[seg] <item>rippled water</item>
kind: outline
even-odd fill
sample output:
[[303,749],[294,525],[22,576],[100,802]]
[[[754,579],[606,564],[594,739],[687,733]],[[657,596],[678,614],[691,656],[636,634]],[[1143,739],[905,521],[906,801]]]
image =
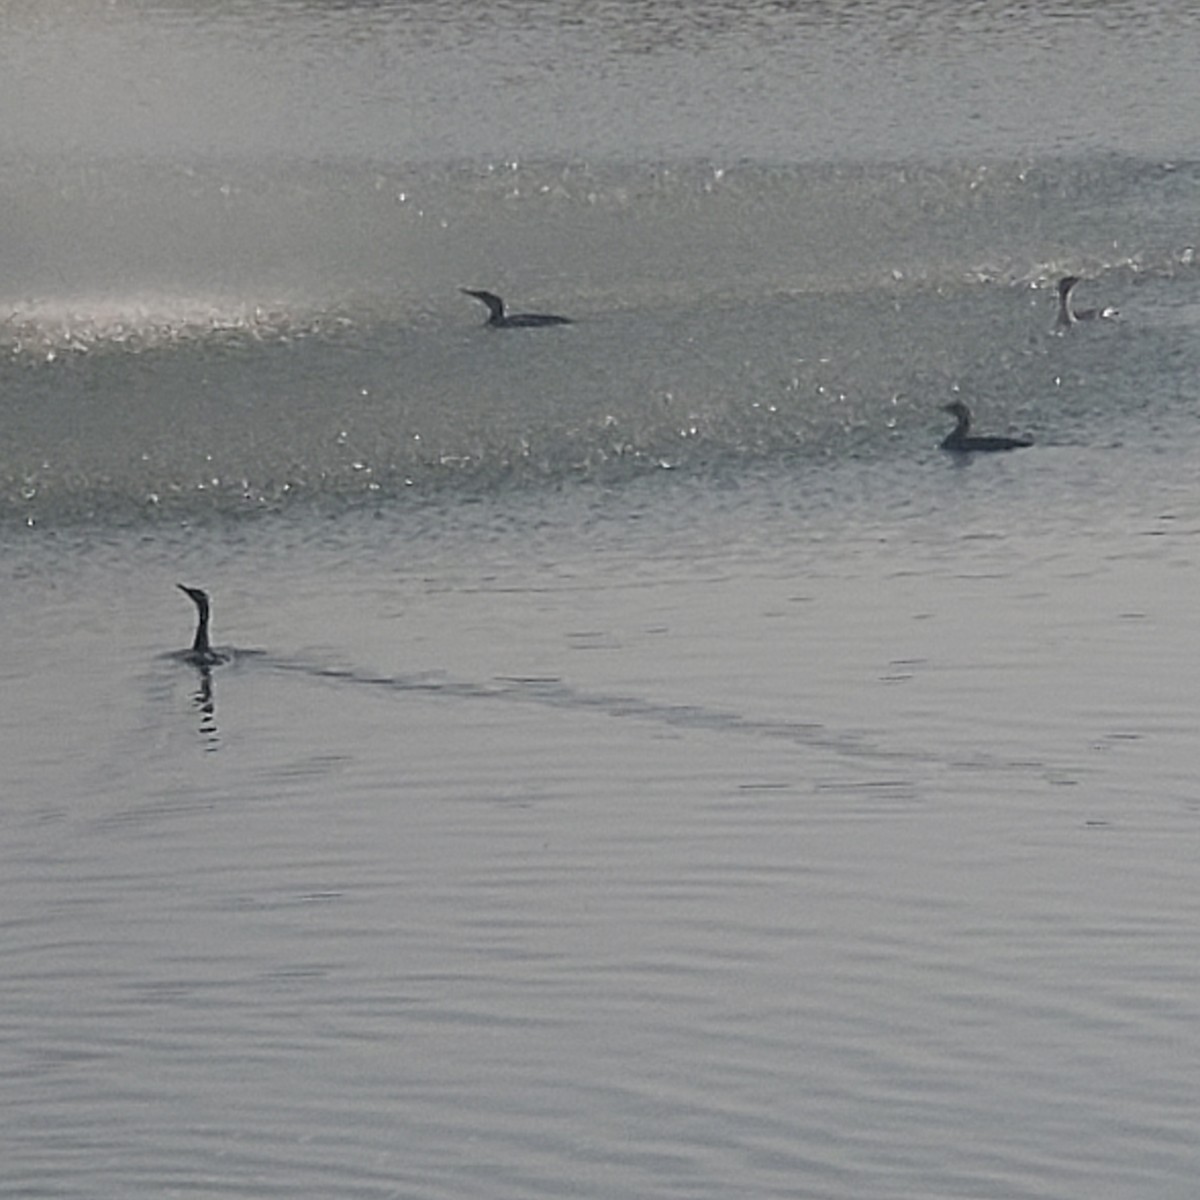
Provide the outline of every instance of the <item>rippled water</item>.
[[[0,102],[27,115],[1,133],[0,676],[0,1193],[16,1196],[558,1197],[1190,1198],[1198,1163],[1196,633],[1196,18],[1186,6],[931,7],[321,5],[270,3],[15,6],[0,53]],[[953,397],[968,398],[982,428],[1031,432],[1036,446],[1019,454],[956,459],[938,450]],[[194,615],[177,581],[212,591],[216,642],[250,652],[206,673],[179,661]],[[460,286],[495,287],[520,307],[570,313],[569,329],[495,332]],[[1054,334],[1054,283],[1082,273],[1081,302],[1118,305],[1121,319]]]
[[[1086,533],[975,518],[967,535],[887,517],[832,538],[805,521],[802,488],[780,480],[749,498],[669,488],[643,499],[680,506],[673,533],[627,494],[546,516],[494,504],[286,536],[272,527],[242,538],[123,537],[36,554],[0,615],[8,660],[3,874],[6,1176],[17,1192],[353,1195],[725,1194],[732,1190],[832,1195],[1187,1195],[1195,1165],[1196,816],[1192,690],[1195,507],[1130,512],[1130,527]],[[158,652],[185,640],[189,606],[171,588],[171,570],[214,586],[219,640],[266,651],[203,680]],[[983,463],[945,475],[965,507],[997,485]]]
[[1145,0],[1102,6],[1070,0],[1049,8],[876,0],[808,5],[716,0],[620,5],[498,3],[326,4],[304,0],[210,5],[144,0],[109,6],[67,0],[53,5],[13,6],[4,47],[0,102],[26,117],[5,127],[4,144],[25,150],[195,159],[223,152],[241,156],[446,161],[552,157],[850,161],[1107,152],[1173,156],[1195,151],[1195,111],[1200,92],[1193,67],[1200,22],[1191,4]]

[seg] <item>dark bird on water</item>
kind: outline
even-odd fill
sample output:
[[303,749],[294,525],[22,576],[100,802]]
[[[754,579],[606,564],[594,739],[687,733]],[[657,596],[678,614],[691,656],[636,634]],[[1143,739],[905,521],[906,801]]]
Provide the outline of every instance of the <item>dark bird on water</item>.
[[209,637],[210,599],[208,593],[201,589],[178,584],[178,588],[190,597],[197,609],[198,618],[196,631],[191,649],[182,653],[183,660],[201,667],[208,667],[230,661],[230,655],[212,648]]
[[489,327],[506,328],[534,327],[573,324],[570,319],[562,316],[536,313],[508,313],[505,303],[501,297],[485,290],[461,288],[460,291],[480,301],[487,306],[490,315],[486,323]]
[[1029,447],[1034,443],[1031,438],[996,435],[970,435],[971,413],[967,405],[962,400],[955,400],[945,405],[944,410],[956,418],[957,423],[955,428],[940,444],[944,450],[956,452],[993,451],[1003,451]]
[[1059,304],[1056,325],[1056,329],[1066,329],[1079,322],[1092,320],[1113,318],[1119,315],[1118,310],[1110,306],[1100,309],[1075,310],[1071,300],[1071,293],[1080,281],[1079,277],[1069,275],[1061,279],[1057,285]]

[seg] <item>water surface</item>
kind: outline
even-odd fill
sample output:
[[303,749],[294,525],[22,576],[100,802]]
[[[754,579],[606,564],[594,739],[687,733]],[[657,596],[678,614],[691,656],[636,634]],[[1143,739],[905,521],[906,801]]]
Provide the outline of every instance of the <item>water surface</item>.
[[[562,1197],[1190,1198],[1197,1173],[1196,583],[1197,21],[1187,5],[1059,5],[1052,11],[922,5],[318,5],[274,3],[16,7],[0,55],[0,101],[23,116],[1,132],[0,667],[0,1100],[5,1189],[14,1196]],[[1033,434],[1020,454],[957,459],[938,450],[950,399],[968,399],[982,429]],[[254,652],[206,674],[179,662],[194,615],[177,581],[212,591],[216,641]],[[520,308],[568,313],[570,328],[494,332],[461,286],[498,289]],[[1081,303],[1117,305],[1121,319],[1054,334],[1054,284],[1081,273]]]

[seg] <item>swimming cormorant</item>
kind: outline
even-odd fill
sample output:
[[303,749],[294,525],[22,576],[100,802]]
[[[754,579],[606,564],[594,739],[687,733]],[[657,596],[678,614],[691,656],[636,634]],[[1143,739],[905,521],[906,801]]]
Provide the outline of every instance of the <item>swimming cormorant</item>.
[[507,313],[505,303],[499,295],[483,290],[461,288],[460,291],[484,303],[491,312],[486,324],[492,327],[504,328],[566,325],[574,323],[568,318],[556,315],[533,313]]
[[1032,438],[1022,438],[997,435],[986,435],[982,436],[970,434],[971,414],[967,405],[962,400],[955,400],[942,407],[957,419],[957,424],[954,430],[946,436],[940,446],[945,450],[956,452],[991,451],[1001,451],[1028,447],[1033,444]]
[[210,600],[208,594],[204,590],[177,584],[178,588],[190,597],[197,607],[198,617],[197,627],[191,650],[183,653],[184,660],[200,667],[208,667],[229,661],[229,655],[212,648],[209,637]]
[[1116,308],[1109,306],[1102,309],[1087,309],[1080,311],[1075,310],[1071,302],[1071,293],[1081,278],[1071,275],[1061,278],[1057,286],[1059,302],[1056,329],[1066,329],[1080,321],[1111,318],[1119,315]]

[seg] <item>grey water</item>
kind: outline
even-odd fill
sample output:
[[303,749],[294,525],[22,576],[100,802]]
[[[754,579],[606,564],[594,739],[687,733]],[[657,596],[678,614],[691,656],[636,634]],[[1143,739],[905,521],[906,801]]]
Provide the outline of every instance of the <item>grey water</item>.
[[[1196,738],[1200,216],[1200,20],[1189,5],[698,4],[67,3],[6,7],[0,55],[0,744],[0,1195],[18,1197],[691,1197],[1191,1198],[1200,1168],[1200,757]],[[951,399],[968,401],[981,431],[1029,433],[1036,444],[1011,455],[942,453]],[[176,582],[212,592],[215,639],[235,660],[204,671],[180,661],[195,615]],[[500,291],[516,309],[568,314],[571,327],[493,331],[462,286]],[[1079,304],[1119,308],[1119,318],[1055,331],[1055,283],[1080,274]]]

